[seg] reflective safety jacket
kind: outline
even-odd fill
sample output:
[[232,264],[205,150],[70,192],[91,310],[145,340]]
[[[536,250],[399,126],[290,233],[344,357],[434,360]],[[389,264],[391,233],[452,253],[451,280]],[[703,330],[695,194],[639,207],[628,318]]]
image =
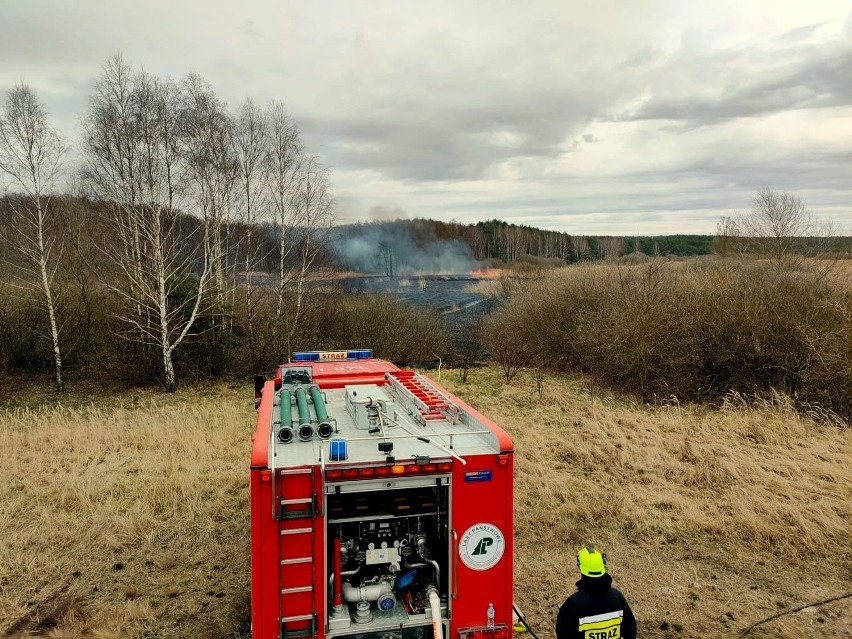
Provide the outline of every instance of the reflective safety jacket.
[[569,597],[562,605],[557,616],[556,631],[556,639],[635,639],[637,635],[635,618],[626,600],[619,590],[613,587],[611,577],[607,574],[595,578],[583,576],[577,583],[578,591]]

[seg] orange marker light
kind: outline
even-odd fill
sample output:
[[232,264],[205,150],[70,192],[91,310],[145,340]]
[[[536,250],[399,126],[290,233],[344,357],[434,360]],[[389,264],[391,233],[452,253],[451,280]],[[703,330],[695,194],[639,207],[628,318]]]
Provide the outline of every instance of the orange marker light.
[[406,466],[402,465],[394,465],[389,468],[392,475],[400,475],[405,473]]

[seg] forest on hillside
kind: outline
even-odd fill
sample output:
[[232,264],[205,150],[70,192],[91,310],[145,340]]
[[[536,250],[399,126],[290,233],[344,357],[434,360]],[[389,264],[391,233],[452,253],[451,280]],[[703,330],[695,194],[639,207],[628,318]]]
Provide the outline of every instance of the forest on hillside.
[[341,269],[362,272],[378,272],[388,275],[414,273],[461,273],[480,268],[485,264],[509,264],[530,259],[553,260],[552,264],[570,264],[579,262],[615,259],[632,253],[679,256],[707,255],[711,252],[713,235],[679,235],[631,237],[580,235],[515,224],[496,219],[467,224],[426,219],[398,219],[387,221],[341,225],[334,227],[330,237],[330,249],[336,263]]
[[[511,223],[495,219],[468,224],[427,219],[401,219],[334,226],[329,235],[329,250],[324,262],[342,270],[380,273],[386,275],[445,273],[463,273],[489,266],[511,265],[522,261],[554,266],[599,261],[611,261],[627,256],[689,257],[716,254],[746,253],[760,255],[763,251],[764,229],[751,229],[752,237],[744,230],[738,229],[731,218],[723,218],[714,235],[608,236],[573,234]],[[852,256],[852,237],[839,235],[807,237],[790,238],[794,250],[803,255],[827,254]]]

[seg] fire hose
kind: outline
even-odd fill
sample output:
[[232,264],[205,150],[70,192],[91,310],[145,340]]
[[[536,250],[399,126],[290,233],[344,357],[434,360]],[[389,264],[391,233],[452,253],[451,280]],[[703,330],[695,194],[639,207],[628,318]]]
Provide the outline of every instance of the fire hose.
[[430,586],[427,591],[431,611],[434,639],[443,639],[443,634],[441,628],[441,622],[440,599],[437,589]]

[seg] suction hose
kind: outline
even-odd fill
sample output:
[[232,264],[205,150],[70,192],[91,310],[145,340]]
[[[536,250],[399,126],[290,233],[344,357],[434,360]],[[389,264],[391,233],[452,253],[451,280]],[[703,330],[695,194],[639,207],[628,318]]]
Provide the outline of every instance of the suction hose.
[[303,424],[300,425],[298,434],[301,441],[310,441],[313,437],[314,430],[312,424]]
[[314,407],[318,423],[317,432],[322,439],[326,439],[331,436],[333,430],[328,418],[324,400],[320,391],[316,386],[311,386],[309,391]]
[[304,388],[298,387],[294,391],[300,426],[298,431],[299,439],[303,441],[309,441],[313,436],[313,428],[311,424],[310,415],[307,402],[306,394]]
[[281,428],[278,433],[279,442],[288,443],[293,439],[293,432],[292,428],[293,424],[292,415],[291,394],[289,389],[282,389],[279,395],[279,405]]

